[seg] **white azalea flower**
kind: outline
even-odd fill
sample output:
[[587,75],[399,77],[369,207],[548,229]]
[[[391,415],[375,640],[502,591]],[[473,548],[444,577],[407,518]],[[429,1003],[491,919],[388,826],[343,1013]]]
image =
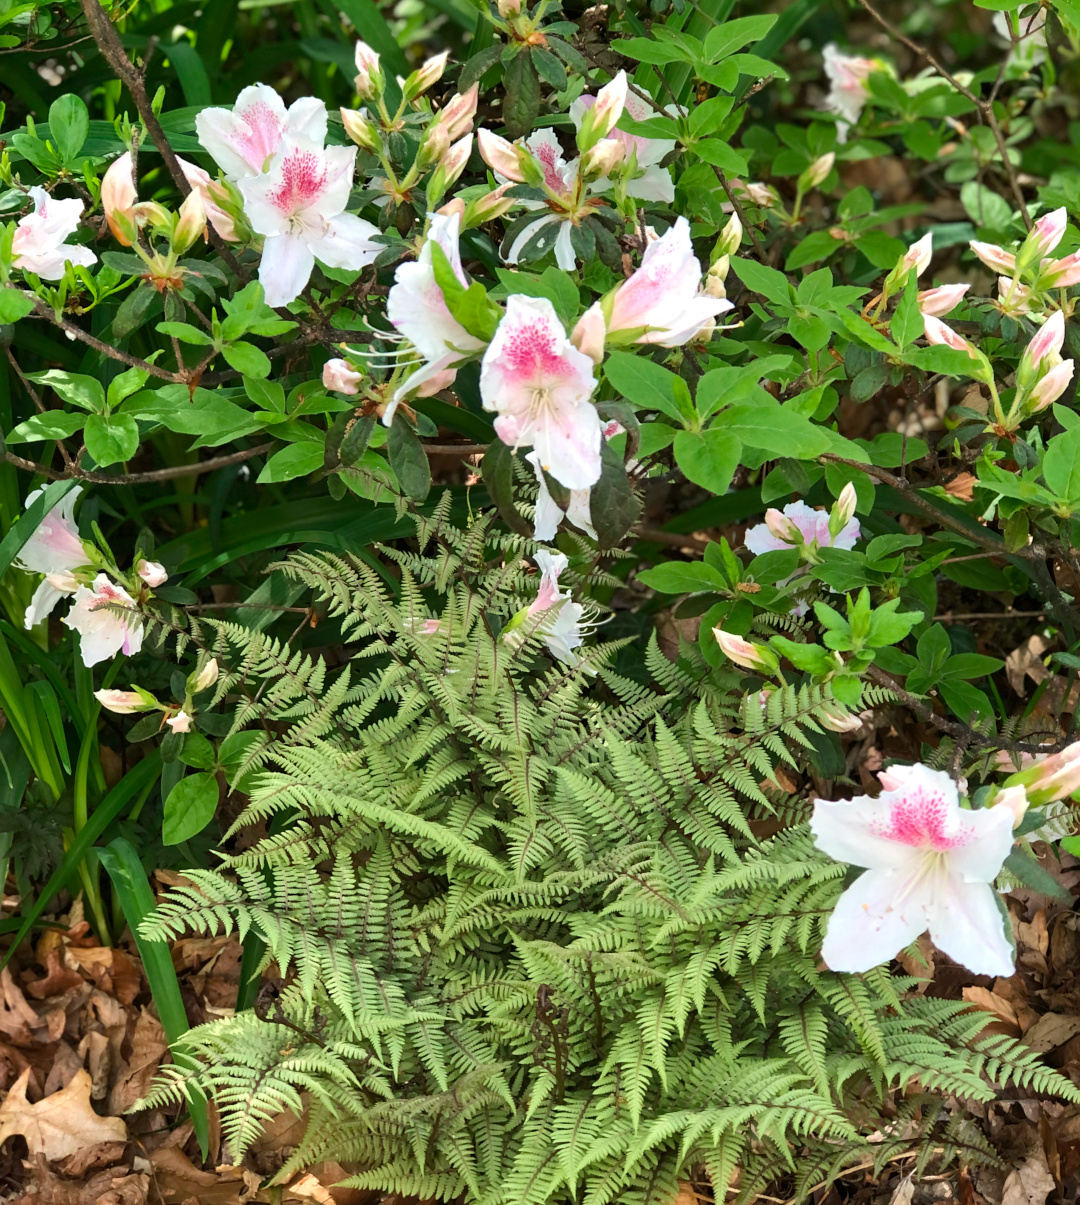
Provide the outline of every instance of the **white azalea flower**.
[[85,666],[90,667],[121,652],[125,655],[132,655],[140,651],[144,634],[143,623],[136,612],[129,618],[111,608],[118,606],[135,611],[135,601],[124,588],[115,584],[104,574],[99,574],[94,581],[92,589],[83,585],[78,585],[73,606],[62,622],[80,634],[81,642],[80,651]]
[[484,409],[498,413],[493,426],[502,441],[512,447],[533,446],[542,468],[569,489],[587,489],[600,478],[602,423],[590,399],[596,387],[593,361],[572,345],[549,299],[512,295],[507,299],[506,312],[482,360],[480,390]]
[[44,189],[35,186],[28,190],[36,208],[18,222],[12,241],[13,267],[30,272],[46,280],[58,280],[63,278],[66,263],[88,267],[97,262],[94,253],[84,246],[66,244],[66,239],[76,231],[84,203],[78,199],[59,199],[49,196]]
[[227,178],[237,181],[263,172],[269,160],[280,148],[285,138],[304,141],[323,146],[327,132],[327,112],[324,102],[313,97],[300,98],[287,109],[279,94],[266,84],[256,84],[242,89],[232,110],[216,107],[206,109],[195,116],[197,138],[218,164]]
[[[39,584],[25,613],[24,626],[28,631],[50,615],[60,599],[75,592],[79,586],[71,571],[89,565],[89,558],[74,521],[73,510],[82,487],[76,486],[47,513],[19,554],[14,566],[25,572],[45,575],[45,580]],[[27,495],[24,506],[29,507],[44,491],[40,488]]]
[[817,847],[832,858],[868,869],[842,895],[829,921],[821,956],[833,971],[865,972],[885,961],[927,929],[938,948],[974,973],[1007,977],[1014,973],[1014,956],[993,883],[1012,847],[1013,814],[1008,807],[962,810],[956,783],[946,774],[917,763],[895,777],[877,799],[862,795],[849,801],[816,801],[811,827]]
[[265,238],[259,276],[269,306],[283,306],[296,299],[309,280],[316,258],[330,267],[357,270],[374,261],[382,247],[370,239],[379,233],[377,227],[345,211],[352,185],[357,147],[322,147],[285,137],[264,174],[239,181],[251,227]]

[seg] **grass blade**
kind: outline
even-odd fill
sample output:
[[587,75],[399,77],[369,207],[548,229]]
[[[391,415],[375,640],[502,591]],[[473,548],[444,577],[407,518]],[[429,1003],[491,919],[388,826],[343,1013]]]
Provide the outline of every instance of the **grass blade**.
[[[111,879],[119,902],[135,941],[162,1025],[170,1044],[174,1045],[190,1027],[167,943],[161,939],[151,940],[141,936],[141,923],[156,911],[156,904],[143,867],[133,846],[125,838],[117,838],[97,854]],[[209,1151],[209,1131],[206,1099],[199,1091],[191,1090],[188,1096],[189,1112],[204,1160]],[[179,1066],[192,1066],[192,1061],[174,1051],[173,1056]]]

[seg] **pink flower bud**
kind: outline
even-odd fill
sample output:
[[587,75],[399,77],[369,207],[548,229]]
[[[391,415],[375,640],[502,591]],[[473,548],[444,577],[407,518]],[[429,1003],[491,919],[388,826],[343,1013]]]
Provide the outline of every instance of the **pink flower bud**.
[[360,148],[375,153],[380,149],[381,143],[378,130],[374,124],[368,117],[366,110],[356,110],[341,108],[340,113],[347,136]]
[[957,307],[970,287],[970,283],[943,285],[933,289],[921,291],[917,298],[918,307],[924,316],[943,317]]
[[491,169],[512,182],[524,182],[525,178],[521,168],[515,146],[505,139],[481,127],[477,132],[478,143],[481,156]]
[[183,254],[206,232],[207,214],[200,191],[193,189],[184,200],[178,212],[178,218],[171,242],[171,249],[178,254]]
[[478,198],[468,206],[468,220],[466,225],[470,227],[488,221],[494,220],[504,215],[517,203],[514,198],[506,197],[505,193],[515,185],[512,181],[502,185]]
[[497,7],[499,15],[505,19],[510,19],[516,16],[520,13],[522,5],[520,0],[497,0]]
[[133,173],[133,164],[131,152],[125,152],[110,165],[101,182],[101,204],[110,229],[118,242],[125,246],[131,246],[136,236],[133,209],[137,196]]
[[745,183],[733,181],[733,190],[743,194],[754,204],[763,208],[772,208],[777,203],[777,195],[774,189],[769,185],[755,182]]
[[1021,250],[1021,256],[1031,262],[1041,258],[1054,249],[1060,242],[1065,232],[1067,224],[1067,213],[1064,206],[1037,219],[1027,237]]
[[94,697],[104,709],[117,714],[129,714],[148,709],[148,704],[138,692],[115,689],[103,689],[94,692]]
[[180,710],[176,715],[166,719],[166,723],[173,733],[180,734],[185,734],[191,731],[192,717],[183,710]]
[[771,650],[764,646],[748,641],[743,638],[724,631],[721,627],[713,627],[713,633],[722,651],[729,660],[746,669],[771,674],[778,669],[778,660]]
[[803,536],[796,524],[781,511],[775,508],[767,508],[765,515],[765,524],[771,534],[777,539],[792,545],[800,545],[803,541]]
[[447,104],[438,113],[437,120],[448,128],[452,142],[471,132],[478,103],[479,82],[476,82],[464,93],[455,94]]
[[323,386],[329,390],[349,395],[356,395],[359,391],[359,384],[363,378],[363,374],[355,370],[347,360],[340,358],[328,360],[323,366],[322,379]]
[[403,89],[407,99],[411,99],[423,93],[433,86],[442,76],[446,68],[449,52],[445,51],[425,60],[419,69],[408,78]]
[[609,176],[616,170],[623,161],[626,151],[625,145],[620,140],[604,138],[594,145],[582,156],[582,173],[588,179],[596,179]]
[[832,171],[836,157],[835,152],[828,152],[815,160],[800,176],[797,183],[799,189],[804,192],[808,191],[821,185]]
[[141,558],[136,567],[137,574],[142,581],[152,589],[161,586],[168,578],[168,574],[163,565]]
[[974,254],[987,266],[996,272],[1006,273],[1011,276],[1015,271],[1016,265],[1016,257],[999,246],[979,241],[971,241],[969,245]]
[[580,351],[587,355],[598,365],[603,360],[606,335],[606,326],[601,306],[598,301],[586,311],[578,321],[571,335],[571,342]]
[[1035,413],[1050,405],[1062,395],[1072,380],[1074,369],[1074,361],[1070,359],[1061,362],[1049,370],[1035,385],[1028,397],[1027,402],[1030,413]]
[[1007,788],[1020,786],[1025,788],[1029,804],[1036,807],[1063,799],[1080,790],[1080,742],[1075,742],[1061,751],[1039,760],[1032,766],[1010,776],[1003,785]]
[[219,666],[216,658],[211,658],[194,679],[191,685],[192,693],[199,693],[215,684],[219,676]]
[[998,790],[993,800],[992,807],[1005,807],[1013,814],[1013,829],[1017,828],[1022,821],[1028,809],[1029,804],[1026,792],[1023,786],[1012,786]]
[[1043,261],[1037,287],[1043,291],[1054,288],[1067,288],[1080,283],[1080,251],[1055,261]]
[[965,352],[973,359],[979,359],[979,353],[973,345],[938,319],[932,316],[924,315],[924,332],[927,342],[931,345],[945,345]]
[[844,528],[854,515],[857,503],[857,493],[853,483],[848,482],[843,488],[833,508],[833,516],[836,520],[838,530]]
[[447,188],[459,178],[465,167],[472,152],[473,136],[470,132],[451,145],[443,156],[439,166],[445,176]]
[[448,128],[436,122],[429,127],[421,141],[415,159],[415,163],[418,170],[423,171],[441,159],[450,148],[450,140]]
[[354,81],[357,94],[361,100],[370,100],[375,98],[382,92],[384,85],[384,77],[380,64],[380,55],[363,41],[357,41],[355,53],[355,64],[358,71]]
[[917,277],[922,275],[931,260],[933,251],[933,239],[932,232],[928,232],[923,237],[910,245],[899,261],[895,270],[904,279],[913,267]]
[[741,246],[743,235],[743,226],[737,214],[733,213],[721,231],[715,244],[714,253],[722,258],[736,254]]
[[456,215],[460,218],[464,218],[467,208],[466,204],[462,198],[455,197],[435,211],[440,215],[448,217]]
[[1059,355],[1063,345],[1065,322],[1063,312],[1057,309],[1046,321],[1029,343],[1023,355],[1019,371],[1026,367],[1038,369],[1048,357],[1052,361]]
[[729,255],[722,255],[711,265],[704,282],[704,291],[708,296],[721,300],[726,299],[726,291],[725,282],[730,269]]
[[852,732],[862,727],[864,721],[858,716],[842,713],[838,709],[834,711],[825,710],[818,718],[822,726],[831,731],[842,734]]
[[613,79],[599,90],[594,103],[583,118],[583,127],[588,124],[592,142],[606,137],[615,127],[624,110],[628,91],[628,81],[625,71],[620,70]]

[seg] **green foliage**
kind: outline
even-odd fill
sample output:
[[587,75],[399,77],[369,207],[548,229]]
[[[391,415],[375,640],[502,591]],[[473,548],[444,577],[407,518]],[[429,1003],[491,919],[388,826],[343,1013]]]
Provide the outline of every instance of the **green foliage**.
[[[228,622],[209,624],[225,682],[258,688],[235,718],[254,738],[230,777],[243,779],[251,801],[235,825],[286,821],[216,870],[193,870],[142,929],[146,937],[221,931],[258,937],[282,981],[250,1011],[190,1031],[178,1048],[202,1064],[196,1075],[171,1067],[149,1099],[166,1103],[192,1081],[218,1101],[230,1150],[238,1158],[270,1116],[310,1095],[314,1105],[307,1137],[281,1174],[322,1159],[356,1160],[366,1169],[349,1182],[384,1192],[490,1201],[669,1201],[688,1169],[704,1163],[719,1187],[739,1165],[743,1198],[783,1165],[839,1169],[862,1153],[864,1135],[884,1124],[872,1102],[917,1079],[923,1090],[987,1101],[1006,1082],[1072,1097],[1077,1093],[1034,1054],[1008,1038],[983,1036],[984,1020],[961,1005],[912,993],[913,982],[880,969],[859,978],[821,971],[816,950],[844,872],[814,850],[804,825],[806,802],[782,797],[772,777],[777,766],[803,765],[833,698],[826,685],[741,696],[729,671],[711,672],[690,644],[674,664],[650,644],[647,685],[613,671],[616,642],[591,648],[576,670],[548,662],[534,630],[513,643],[497,634],[529,597],[519,538],[498,536],[489,514],[461,532],[446,521],[446,505],[418,524],[414,550],[382,549],[383,567],[328,555],[300,554],[280,566],[339,621],[351,656],[338,670]],[[931,1108],[921,1131],[926,1142],[949,1140],[945,1120]],[[759,826],[782,816],[785,827],[765,840]]]

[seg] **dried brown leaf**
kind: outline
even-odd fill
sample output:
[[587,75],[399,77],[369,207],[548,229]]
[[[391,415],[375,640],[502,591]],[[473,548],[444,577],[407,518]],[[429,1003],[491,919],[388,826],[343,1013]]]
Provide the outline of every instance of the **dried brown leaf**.
[[41,1154],[48,1160],[59,1160],[73,1154],[86,1146],[104,1142],[124,1142],[127,1138],[127,1129],[123,1120],[115,1117],[102,1117],[95,1113],[90,1102],[92,1083],[90,1075],[84,1070],[80,1070],[66,1088],[34,1104],[27,1102],[26,1091],[29,1074],[29,1068],[13,1086],[0,1107],[0,1142],[13,1135],[20,1134],[25,1138],[31,1157]]

